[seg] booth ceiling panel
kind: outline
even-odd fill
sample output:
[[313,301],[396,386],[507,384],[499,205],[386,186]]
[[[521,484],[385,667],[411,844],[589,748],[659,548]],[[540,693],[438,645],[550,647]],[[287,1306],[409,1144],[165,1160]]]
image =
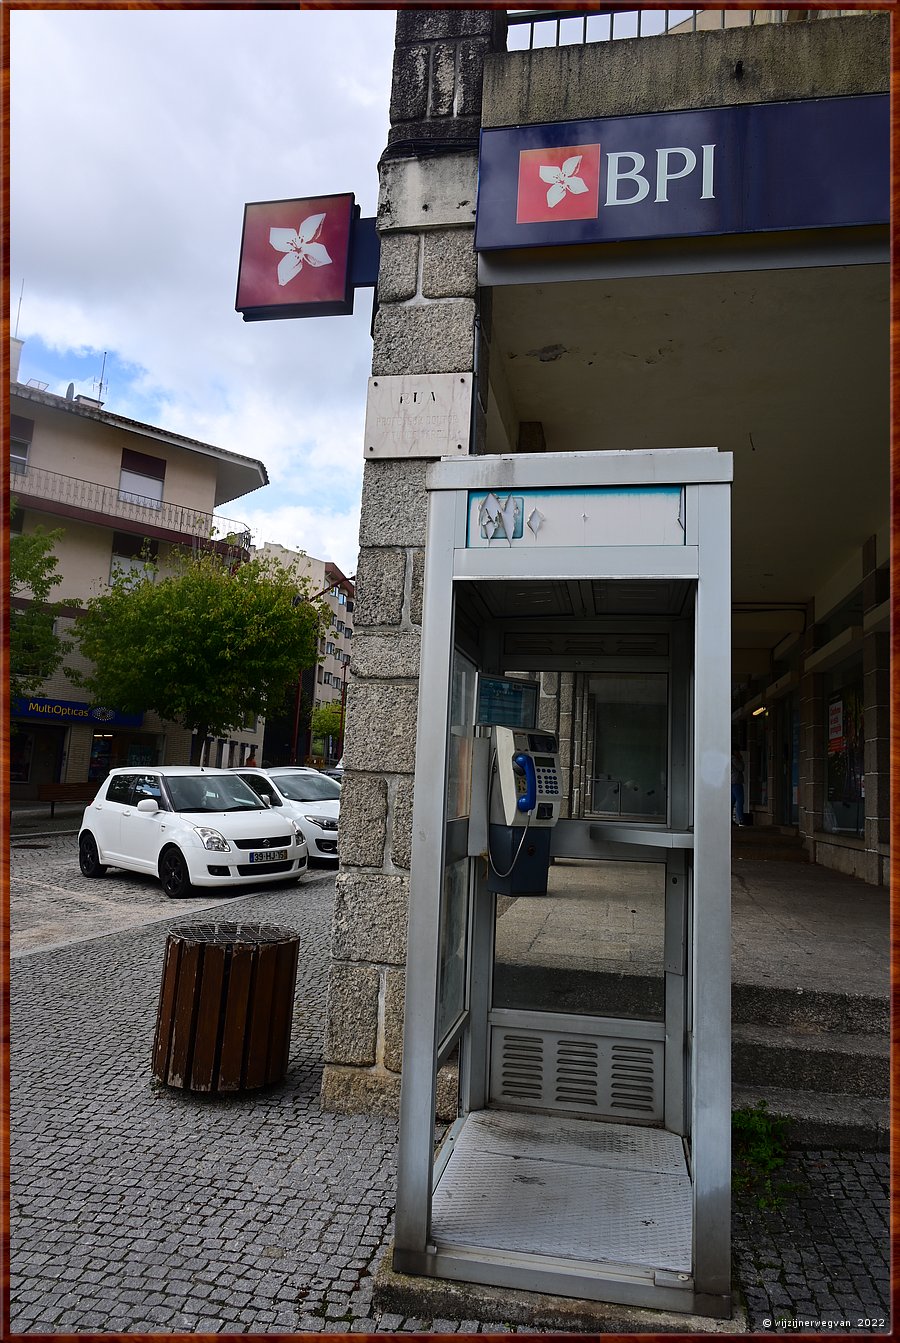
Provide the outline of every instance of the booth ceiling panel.
[[527,634],[510,631],[503,636],[503,653],[509,657],[522,657],[575,658],[580,661],[593,657],[629,657],[666,656],[668,652],[668,635],[660,633],[639,634],[626,632],[562,633]]
[[536,618],[568,616],[579,618],[601,617],[609,614],[641,617],[651,615],[675,616],[682,613],[692,586],[689,580],[594,579],[589,581],[537,580],[526,582],[504,581],[482,581],[475,584],[459,584],[459,602],[466,609],[470,601],[479,601],[482,613],[495,619],[516,618],[532,620]]
[[500,1112],[480,1112],[468,1118],[432,1199],[432,1236],[439,1248],[470,1246],[512,1253],[550,1255],[559,1260],[626,1265],[690,1274],[692,1233],[691,1187],[680,1139],[660,1131]]

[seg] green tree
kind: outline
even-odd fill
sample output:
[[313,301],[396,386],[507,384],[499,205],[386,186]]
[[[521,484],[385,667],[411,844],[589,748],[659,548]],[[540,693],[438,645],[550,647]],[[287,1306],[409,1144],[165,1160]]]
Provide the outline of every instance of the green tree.
[[312,716],[312,728],[314,736],[322,738],[332,737],[336,738],[340,736],[342,723],[342,708],[339,700],[321,704],[314,709]]
[[31,533],[10,535],[10,695],[12,700],[37,693],[43,682],[57,670],[71,643],[54,631],[54,624],[64,605],[60,602],[51,603],[46,599],[58,581],[58,562],[53,552],[54,545],[63,534],[62,529],[46,532],[39,528]]
[[90,600],[74,631],[82,652],[94,669],[75,678],[98,702],[114,704],[124,712],[156,711],[160,716],[195,731],[191,759],[198,762],[207,735],[223,736],[253,715],[273,716],[283,708],[289,691],[295,690],[299,668],[316,663],[321,611],[308,597],[308,580],[269,557],[257,556],[239,567],[212,551],[203,553],[173,552],[165,573],[151,563],[140,573],[126,572],[114,575],[108,590]]

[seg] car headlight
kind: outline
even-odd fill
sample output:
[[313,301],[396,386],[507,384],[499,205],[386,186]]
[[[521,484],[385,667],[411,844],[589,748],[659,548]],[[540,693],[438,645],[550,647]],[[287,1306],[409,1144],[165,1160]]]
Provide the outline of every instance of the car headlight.
[[291,823],[295,834],[297,842],[305,844],[306,842],[304,833],[298,822],[293,819]]
[[305,816],[305,820],[311,824],[327,831],[337,831],[338,827],[337,821],[331,818],[312,816]]
[[195,831],[199,836],[206,850],[225,851],[230,851],[230,844],[221,833],[212,828],[208,827],[194,826]]

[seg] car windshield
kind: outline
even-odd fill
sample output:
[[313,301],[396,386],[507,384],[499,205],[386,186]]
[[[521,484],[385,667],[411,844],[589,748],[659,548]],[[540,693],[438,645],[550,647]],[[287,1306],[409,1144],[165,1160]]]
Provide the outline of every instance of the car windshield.
[[255,810],[264,810],[265,806],[251,788],[239,777],[230,775],[210,775],[199,773],[195,775],[179,775],[166,777],[166,784],[175,810],[179,812],[213,812]]
[[339,799],[341,795],[341,786],[326,775],[293,773],[272,775],[272,778],[283,795],[290,800],[304,802]]

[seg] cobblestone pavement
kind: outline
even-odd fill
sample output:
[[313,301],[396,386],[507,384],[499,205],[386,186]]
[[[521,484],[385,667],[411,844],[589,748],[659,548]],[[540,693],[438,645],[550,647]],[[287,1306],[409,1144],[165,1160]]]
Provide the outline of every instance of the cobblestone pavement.
[[747,1194],[735,1199],[733,1221],[735,1281],[740,1283],[746,1302],[749,1328],[753,1332],[887,1333],[890,1319],[889,1155],[885,1152],[792,1151],[772,1182],[785,1187],[780,1207],[764,1209]]
[[[205,896],[171,905],[151,881],[119,873],[88,883],[78,872],[72,836],[58,836],[41,849],[13,847],[13,939],[30,935],[12,961],[11,1050],[11,1322],[16,1333],[181,1332],[288,1333],[541,1332],[469,1321],[417,1320],[373,1311],[373,1273],[392,1234],[395,1122],[384,1117],[322,1115],[318,1104],[333,883],[329,873],[315,874],[300,886],[227,898],[229,917],[282,924],[300,932],[301,947],[290,1065],[284,1085],[242,1097],[213,1100],[160,1087],[150,1078],[149,1061],[167,928],[210,906]],[[807,1153],[794,1155],[784,1178],[802,1186],[778,1211],[762,1212],[748,1198],[737,1202],[734,1221],[737,1279],[746,1289],[752,1330],[790,1333],[787,1316],[848,1321],[843,1331],[868,1332],[887,1311],[887,1158],[867,1154]],[[66,913],[50,927],[48,905]],[[99,921],[109,916],[110,932],[97,936]]]

